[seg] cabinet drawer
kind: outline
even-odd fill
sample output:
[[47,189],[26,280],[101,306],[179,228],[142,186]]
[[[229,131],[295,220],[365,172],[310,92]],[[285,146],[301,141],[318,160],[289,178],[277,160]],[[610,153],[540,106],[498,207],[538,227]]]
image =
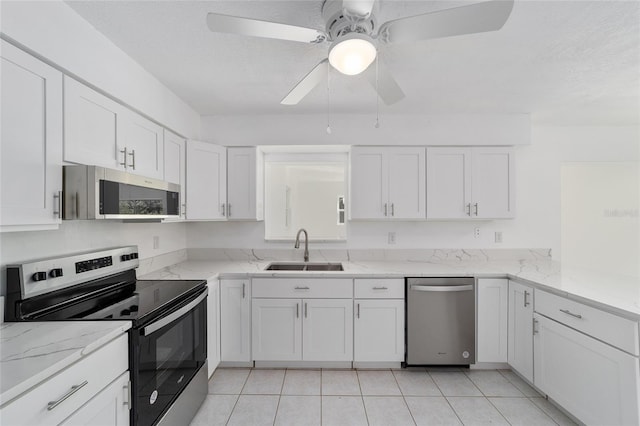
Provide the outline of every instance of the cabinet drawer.
[[318,278],[256,278],[252,280],[252,296],[255,298],[353,298],[353,283],[352,279],[342,278],[338,279]]
[[550,318],[632,354],[639,355],[639,344],[638,323],[598,309],[543,291],[535,290],[535,311]]
[[404,279],[379,279],[354,279],[354,288],[355,298],[376,299],[376,298],[391,299],[404,299]]
[[[2,408],[1,413],[3,424],[12,425],[56,425],[73,413],[115,379],[128,369],[128,342],[127,335],[125,334],[113,341],[26,392]],[[63,401],[63,397],[72,391],[72,386],[81,385],[86,382],[84,386],[79,387],[74,393]],[[61,401],[56,407],[49,410],[48,405],[54,401]]]

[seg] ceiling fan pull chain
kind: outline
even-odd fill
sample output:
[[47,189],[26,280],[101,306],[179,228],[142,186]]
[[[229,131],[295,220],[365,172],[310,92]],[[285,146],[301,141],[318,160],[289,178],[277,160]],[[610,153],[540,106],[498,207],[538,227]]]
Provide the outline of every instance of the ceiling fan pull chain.
[[330,125],[330,72],[330,64],[331,63],[327,62],[327,126],[326,130],[327,134],[331,134],[332,131]]
[[379,97],[380,99],[379,92],[378,82],[379,70],[378,66],[379,60],[379,52],[377,52],[376,59],[376,112],[376,116],[375,129],[379,128]]

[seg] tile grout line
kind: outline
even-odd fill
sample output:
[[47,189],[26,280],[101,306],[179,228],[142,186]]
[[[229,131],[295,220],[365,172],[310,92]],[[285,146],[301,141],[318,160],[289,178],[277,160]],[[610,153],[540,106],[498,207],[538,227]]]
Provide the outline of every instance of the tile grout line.
[[240,396],[242,395],[242,391],[246,385],[247,382],[250,374],[251,374],[252,370],[253,369],[249,369],[249,373],[243,382],[243,384],[236,399],[236,401],[230,413],[226,422],[225,421],[225,425],[228,425],[233,414],[236,408],[239,401]]
[[280,387],[280,391],[278,395],[278,401],[276,406],[276,410],[274,416],[273,422],[273,426],[275,426],[276,421],[278,414],[280,404],[285,381],[288,369],[285,368],[284,371],[282,382]]
[[363,409],[365,414],[365,419],[367,423],[367,425],[371,425],[370,424],[366,407],[364,400],[364,396],[362,391],[362,387],[360,381],[358,371],[359,370],[355,369],[354,370],[356,374],[356,378],[358,382],[358,386],[360,390],[360,397],[363,405]]
[[[396,376],[393,370],[391,370],[391,373],[397,385],[403,400],[408,411],[415,426],[417,423],[411,410],[406,400],[404,393],[401,388],[398,381]],[[426,369],[425,372],[426,374]]]
[[426,374],[428,375],[440,392],[454,414],[458,419],[463,426],[464,426],[464,423],[457,412],[451,404],[447,396],[444,395],[444,393],[440,387],[437,383],[433,378],[428,370],[425,369]]
[[[554,423],[559,426],[561,424],[558,422],[548,413],[547,412],[532,401],[532,398],[537,398],[535,397],[527,397],[527,399],[533,406],[544,414]],[[541,397],[539,397],[542,399],[545,399]]]

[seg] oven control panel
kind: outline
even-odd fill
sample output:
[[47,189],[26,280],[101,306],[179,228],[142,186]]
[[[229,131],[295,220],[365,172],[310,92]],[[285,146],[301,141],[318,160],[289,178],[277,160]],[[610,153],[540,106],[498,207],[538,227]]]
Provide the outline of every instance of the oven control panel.
[[123,271],[137,268],[139,264],[137,246],[126,246],[115,248],[78,254],[64,257],[39,260],[19,265],[11,265],[7,266],[8,273],[11,272],[12,288],[19,287],[22,299],[54,291],[87,281]]

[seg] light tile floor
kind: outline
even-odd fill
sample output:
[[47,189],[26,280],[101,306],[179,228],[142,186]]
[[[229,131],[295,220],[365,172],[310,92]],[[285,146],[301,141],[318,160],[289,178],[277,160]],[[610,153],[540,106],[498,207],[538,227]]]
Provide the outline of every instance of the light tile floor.
[[240,426],[269,425],[381,426],[428,425],[575,425],[572,421],[510,370],[479,370],[424,368],[413,368],[401,370],[316,370],[223,368],[217,370],[209,383],[209,393],[190,426],[236,425]]

